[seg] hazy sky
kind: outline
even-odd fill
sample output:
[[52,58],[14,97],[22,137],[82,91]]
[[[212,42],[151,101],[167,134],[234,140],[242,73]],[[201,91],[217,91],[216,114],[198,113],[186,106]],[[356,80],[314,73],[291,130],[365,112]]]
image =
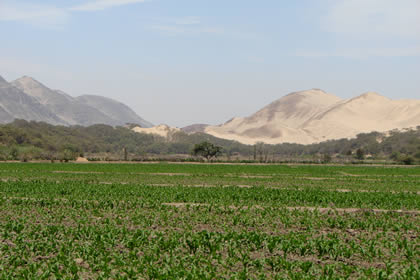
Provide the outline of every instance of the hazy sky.
[[235,116],[246,116],[287,93],[312,88],[319,88],[344,98],[353,97],[367,91],[375,91],[391,98],[420,98],[420,0],[185,0],[0,0],[0,75],[9,80],[25,75],[31,76],[52,88],[63,90],[72,95],[97,94],[117,99],[132,107],[140,116],[156,124],[165,123],[176,127],[195,123],[219,124]]

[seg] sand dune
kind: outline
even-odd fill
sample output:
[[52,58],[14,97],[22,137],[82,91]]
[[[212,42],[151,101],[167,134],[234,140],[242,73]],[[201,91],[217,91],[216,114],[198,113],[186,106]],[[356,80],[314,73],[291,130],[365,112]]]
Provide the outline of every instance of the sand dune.
[[369,92],[348,100],[344,100],[318,89],[313,89],[289,94],[270,104],[248,118],[235,118],[222,125],[206,127],[205,132],[217,137],[233,140],[247,144],[253,144],[257,142],[263,142],[271,144],[286,143],[310,144],[333,139],[351,138],[360,133],[365,133],[374,131],[383,132],[395,129],[400,129],[420,126],[420,100],[392,100],[373,92]]

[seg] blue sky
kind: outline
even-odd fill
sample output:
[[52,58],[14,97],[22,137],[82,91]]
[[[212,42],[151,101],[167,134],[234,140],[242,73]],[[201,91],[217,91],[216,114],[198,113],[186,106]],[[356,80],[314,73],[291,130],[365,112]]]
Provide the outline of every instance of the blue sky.
[[219,124],[235,116],[246,116],[290,92],[314,88],[320,88],[343,98],[353,97],[368,91],[374,91],[391,98],[420,98],[420,0],[262,0],[258,1],[240,0],[6,0],[0,0],[0,75],[10,81],[24,75],[32,76],[52,88],[61,89],[72,95],[97,94],[117,99],[131,106],[139,115],[156,124],[165,123],[176,127],[195,123]]

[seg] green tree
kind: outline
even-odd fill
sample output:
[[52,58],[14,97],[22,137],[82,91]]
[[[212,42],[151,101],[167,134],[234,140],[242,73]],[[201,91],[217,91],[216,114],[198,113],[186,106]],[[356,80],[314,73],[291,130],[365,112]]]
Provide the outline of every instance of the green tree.
[[400,162],[403,164],[407,165],[411,165],[415,163],[415,161],[413,157],[407,155],[405,156],[401,158],[400,157]]
[[322,155],[322,163],[330,163],[332,160],[332,158],[330,154],[326,153]]
[[394,152],[390,155],[390,159],[391,159],[395,161],[399,161],[401,157],[400,153],[398,152]]
[[363,149],[359,148],[358,150],[357,148],[356,155],[356,159],[361,160],[363,160],[365,156],[365,153]]
[[222,152],[222,148],[213,144],[209,142],[206,141],[195,145],[192,151],[192,154],[196,156],[201,156],[207,159],[208,160],[212,159],[211,158],[219,156]]

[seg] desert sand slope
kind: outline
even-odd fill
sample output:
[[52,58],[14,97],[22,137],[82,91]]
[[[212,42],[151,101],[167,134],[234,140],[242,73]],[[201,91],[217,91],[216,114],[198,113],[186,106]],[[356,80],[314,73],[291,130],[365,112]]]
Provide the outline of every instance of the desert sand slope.
[[3,78],[0,77],[0,123],[8,123],[16,119],[21,119],[39,121],[47,122],[56,125],[62,125],[66,123],[47,108],[41,104],[34,98],[26,94],[11,84],[6,82]]
[[170,127],[167,125],[162,124],[160,125],[148,128],[139,127],[135,127],[131,129],[134,131],[140,133],[151,134],[158,135],[167,139],[170,140],[174,134],[181,131],[181,129],[172,127]]
[[350,138],[354,137],[360,133],[365,133],[374,131],[383,132],[395,129],[399,129],[420,126],[420,100],[392,100],[373,92],[369,92],[347,101],[332,108],[310,120],[305,126],[308,133],[320,141],[329,139]]
[[115,120],[116,123],[119,123],[119,125],[124,125],[127,123],[137,124],[143,127],[152,127],[153,125],[149,122],[143,119],[137,115],[134,111],[124,104],[109,98],[104,97],[95,95],[84,95],[76,98],[78,101],[93,107],[108,116]]
[[306,144],[312,143],[317,140],[311,135],[308,135],[304,129],[304,124],[314,117],[342,101],[340,98],[318,89],[312,89],[312,90],[297,92],[289,94],[270,104],[251,116],[246,118],[235,118],[228,122],[220,126],[211,126],[206,128],[205,132],[214,136],[234,140],[248,144],[253,144],[257,142],[262,142],[275,144],[281,142],[299,143]]
[[188,134],[201,133],[205,131],[206,127],[210,126],[207,124],[193,124],[182,128],[181,129],[182,131]]
[[381,132],[412,127],[420,126],[420,100],[391,100],[376,93],[370,92],[349,100],[344,100],[320,90],[310,90],[290,94],[270,104],[250,117],[244,118],[235,118],[223,125],[206,127],[206,133],[217,137],[234,140],[247,144],[253,144],[257,142],[263,142],[272,144],[283,143],[291,143],[308,144],[320,142],[327,140],[354,137],[360,133],[375,131]]

